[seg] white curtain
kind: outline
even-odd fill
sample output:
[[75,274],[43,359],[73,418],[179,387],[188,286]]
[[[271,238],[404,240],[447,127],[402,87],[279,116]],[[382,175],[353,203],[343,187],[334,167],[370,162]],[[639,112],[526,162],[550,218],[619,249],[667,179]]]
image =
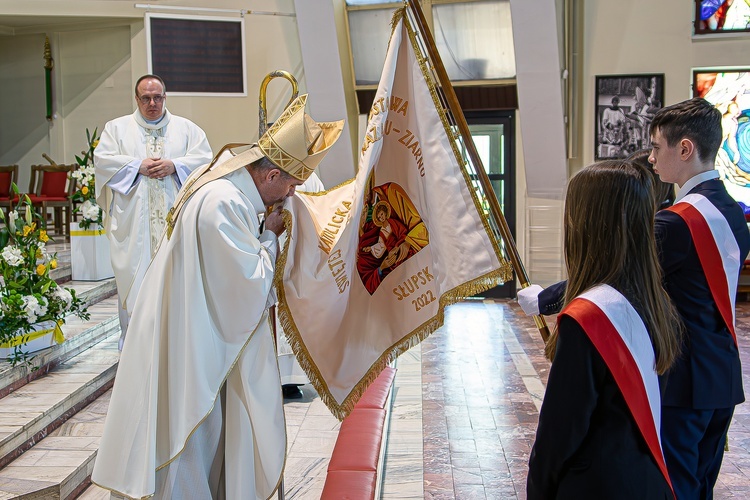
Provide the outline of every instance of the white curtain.
[[[464,2],[434,5],[432,9],[434,24],[433,35],[438,49],[451,81],[514,78],[516,74],[510,6],[509,0],[488,0],[477,2]],[[353,10],[348,12],[356,85],[375,84],[379,82],[390,34],[390,24],[393,8],[369,10]],[[380,0],[347,0],[348,5],[360,5],[384,3]]]
[[433,5],[434,35],[437,47],[450,79],[454,81],[512,78],[516,75],[510,5],[509,0],[494,0],[490,1]]

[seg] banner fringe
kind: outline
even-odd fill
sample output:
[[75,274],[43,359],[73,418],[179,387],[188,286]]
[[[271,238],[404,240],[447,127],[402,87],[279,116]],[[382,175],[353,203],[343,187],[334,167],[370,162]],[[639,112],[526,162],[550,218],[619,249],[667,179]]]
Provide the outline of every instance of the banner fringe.
[[[445,307],[504,283],[514,278],[511,263],[504,257],[497,239],[491,228],[475,192],[471,187],[471,183],[465,168],[461,168],[464,179],[500,264],[498,268],[483,275],[446,291],[439,296],[438,311],[434,316],[392,345],[373,363],[342,403],[338,403],[331,393],[325,381],[312,359],[286,303],[283,281],[283,276],[286,265],[290,238],[287,238],[276,263],[274,281],[278,299],[278,314],[279,322],[300,366],[306,374],[323,402],[337,419],[342,420],[349,414],[371,383],[376,379],[385,367],[389,365],[400,355],[418,344],[443,325],[444,321]],[[418,54],[421,69],[429,87],[446,133],[451,137],[450,130],[445,112],[440,105],[435,84],[428,75],[426,61]],[[405,7],[395,11],[391,23],[392,32],[398,27],[399,22],[403,19],[406,25],[410,40],[418,55],[416,37],[407,20]],[[283,218],[287,234],[291,234],[292,218],[290,212],[284,211]],[[463,164],[455,141],[450,141],[454,154],[461,165]]]
[[[274,283],[279,301],[278,306],[278,314],[279,322],[300,366],[306,374],[323,402],[338,420],[346,418],[369,386],[380,374],[385,367],[390,365],[397,357],[418,344],[443,325],[445,307],[504,283],[513,278],[512,266],[508,260],[501,259],[499,268],[445,292],[439,298],[438,313],[390,347],[375,361],[341,404],[334,398],[320,372],[312,360],[286,302],[283,284],[283,274],[286,264],[290,239],[287,238],[277,261],[274,279]],[[283,220],[287,231],[291,234],[292,217],[289,211],[283,211]]]

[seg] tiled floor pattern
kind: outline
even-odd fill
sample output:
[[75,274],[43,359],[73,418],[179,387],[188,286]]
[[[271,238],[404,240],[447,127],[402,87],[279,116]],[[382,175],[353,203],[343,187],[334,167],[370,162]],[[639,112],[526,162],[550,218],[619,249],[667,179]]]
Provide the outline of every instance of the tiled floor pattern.
[[[284,479],[285,498],[289,500],[296,499],[316,499],[320,498],[326,476],[328,463],[337,437],[340,424],[321,401],[311,386],[307,385],[302,387],[304,398],[297,400],[287,400],[284,405],[287,429],[287,458]],[[110,499],[107,491],[92,485],[78,499],[83,500],[101,500]],[[97,436],[101,436],[101,429],[97,429]],[[98,444],[99,437],[95,440]]]
[[[533,441],[549,365],[543,356],[541,338],[532,321],[526,318],[514,302],[477,302],[464,303],[451,308],[447,314],[445,327],[422,343],[424,471],[424,499],[525,499],[525,484],[528,458]],[[726,454],[714,498],[750,498],[750,403],[737,406],[729,437],[730,451]],[[750,304],[741,302],[738,306],[738,335],[743,362],[746,393],[750,386]]]
[[[473,301],[451,306],[446,316],[446,325],[418,346],[399,358],[393,396],[381,497],[391,499],[525,499],[525,482],[528,457],[533,440],[549,364],[542,355],[542,341],[532,321],[525,317],[514,302]],[[289,443],[285,485],[286,499],[316,499],[320,497],[327,464],[339,425],[309,388],[305,386],[306,399],[285,403]],[[737,407],[730,433],[730,450],[726,455],[715,493],[717,499],[750,497],[750,404],[746,403]],[[742,353],[746,389],[750,386],[750,303],[738,303],[738,335]],[[90,489],[80,498],[96,500],[107,497]]]
[[[398,359],[380,494],[381,499],[525,499],[525,484],[528,456],[532,445],[549,366],[542,353],[543,344],[532,320],[524,316],[514,301],[467,301],[448,308],[444,327]],[[285,499],[320,499],[328,462],[338,431],[339,423],[325,407],[310,386],[304,386],[304,399],[285,401],[288,442],[288,454],[285,475]],[[726,454],[714,498],[750,498],[750,403],[737,406],[730,434],[730,451]],[[738,332],[746,391],[750,391],[750,303],[740,301],[737,308]],[[54,440],[80,434],[87,425],[101,425],[93,420],[88,424],[73,421],[62,428]],[[96,500],[109,498],[105,491],[90,487],[79,499]]]

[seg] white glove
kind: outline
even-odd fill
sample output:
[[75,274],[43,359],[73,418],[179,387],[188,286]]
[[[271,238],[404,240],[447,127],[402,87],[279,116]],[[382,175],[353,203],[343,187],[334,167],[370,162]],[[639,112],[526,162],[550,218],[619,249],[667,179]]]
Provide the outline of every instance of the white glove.
[[532,284],[527,287],[517,290],[517,298],[518,302],[525,314],[530,316],[539,315],[539,310],[538,295],[543,291],[542,287],[536,284]]

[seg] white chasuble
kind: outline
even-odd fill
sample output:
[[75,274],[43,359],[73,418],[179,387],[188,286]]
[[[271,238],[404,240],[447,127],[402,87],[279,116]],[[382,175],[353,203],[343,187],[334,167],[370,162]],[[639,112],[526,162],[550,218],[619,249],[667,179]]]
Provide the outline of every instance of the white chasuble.
[[[181,183],[191,171],[212,161],[212,153],[204,132],[190,120],[165,112],[166,125],[160,128],[148,129],[141,125],[137,109],[134,114],[121,117],[107,123],[101,135],[100,141],[95,151],[96,191],[97,204],[104,210],[104,223],[110,242],[111,260],[121,304],[132,314],[134,298],[164,230],[164,219],[175,198]],[[160,180],[146,178],[138,173],[142,159],[154,157],[167,158],[175,163],[176,173]],[[111,188],[110,181],[123,175],[128,179],[132,179],[132,186],[125,193]]]
[[276,353],[267,312],[274,271],[275,249],[260,241],[258,212],[265,210],[250,174],[242,168],[199,189],[184,205],[170,240],[164,238],[144,278],[144,285],[137,297],[128,335],[122,354],[92,480],[104,488],[136,499],[156,494],[155,473],[175,464],[191,436],[201,437],[197,430],[208,418],[225,383],[224,442],[224,470],[226,499],[269,498],[280,484],[286,452],[286,434]]

